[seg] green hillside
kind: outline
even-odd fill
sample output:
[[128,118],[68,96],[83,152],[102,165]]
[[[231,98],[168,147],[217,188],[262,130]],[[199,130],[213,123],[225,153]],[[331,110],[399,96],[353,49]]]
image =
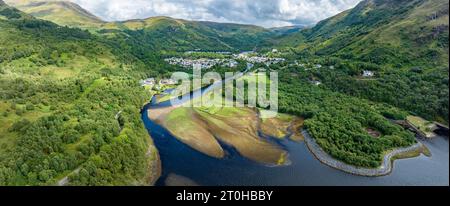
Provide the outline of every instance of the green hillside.
[[78,5],[74,3],[68,1],[46,0],[6,0],[5,2],[10,5],[15,7],[22,11],[31,15],[37,18],[48,20],[60,25],[67,26],[86,28],[96,28],[104,22],[99,18],[84,9]]
[[[330,89],[379,102],[389,103],[430,119],[448,123],[449,94],[448,89],[448,63],[449,51],[448,42],[449,28],[448,23],[449,19],[448,0],[365,0],[352,9],[320,22],[314,27],[276,39],[281,47],[294,47],[296,57],[311,59],[324,64],[334,66],[339,69],[332,71],[321,71],[316,74]],[[375,71],[376,77],[368,79],[360,79],[363,70]]]
[[[413,66],[424,65],[429,67],[434,66],[448,66],[448,0],[365,0],[352,9],[320,22],[315,27],[291,35],[301,38],[294,38],[290,36],[281,39],[281,43],[285,45],[291,43],[302,49],[317,55],[329,55],[347,59],[352,59],[400,68],[407,66]],[[299,40],[299,42],[293,42],[294,39]]]
[[67,1],[29,0],[8,0],[7,2],[24,12],[38,18],[54,22],[59,25],[87,29],[101,33],[107,36],[126,35],[130,35],[147,44],[155,50],[177,50],[181,51],[194,50],[224,51],[241,50],[250,50],[263,44],[270,37],[275,34],[269,30],[257,26],[208,22],[201,22],[176,19],[165,17],[153,17],[146,19],[139,19],[120,22],[105,22],[82,8],[76,4]]
[[229,24],[206,22],[189,21],[164,17],[154,17],[143,20],[133,20],[122,22],[115,22],[104,24],[98,33],[109,34],[113,33],[119,35],[124,33],[130,36],[137,38],[140,42],[144,42],[149,45],[155,50],[170,50],[185,51],[192,50],[215,51],[223,51],[250,50],[264,43],[266,39],[273,35],[270,31],[260,27],[247,25]]
[[[157,17],[119,22],[105,22],[75,4],[64,1],[12,0],[5,1],[18,8],[10,7],[0,0],[0,185],[56,185],[62,182],[69,185],[148,185],[156,176],[157,152],[141,120],[140,108],[148,101],[151,94],[138,85],[139,79],[168,76],[177,69],[163,61],[165,54],[186,51],[238,51],[279,47],[279,51],[269,55],[286,58],[286,62],[269,66],[271,70],[280,71],[279,111],[305,117],[305,126],[324,150],[334,157],[350,164],[366,167],[378,167],[386,151],[416,143],[412,133],[393,123],[389,119],[402,120],[411,114],[448,124],[449,94],[448,0],[364,0],[354,8],[322,21],[312,28],[301,30],[295,27],[267,29],[258,26],[181,20],[167,17]],[[375,138],[369,134],[370,129],[378,131],[381,135]],[[369,70],[373,75],[363,76]],[[265,66],[257,63],[255,68]]]
[[147,185],[157,176],[149,169],[156,165],[156,151],[140,118],[140,109],[150,95],[138,85],[138,80],[154,72],[140,60],[111,42],[105,41],[85,31],[59,26],[53,23],[36,19],[0,2],[0,161],[0,185],[54,185],[67,177],[69,185]]

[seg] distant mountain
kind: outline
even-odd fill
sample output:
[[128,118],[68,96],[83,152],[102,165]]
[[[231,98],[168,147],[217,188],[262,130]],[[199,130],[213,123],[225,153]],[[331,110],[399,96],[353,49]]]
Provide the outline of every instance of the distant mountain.
[[78,5],[74,3],[67,1],[45,0],[5,0],[6,3],[17,8],[22,11],[31,15],[38,18],[51,21],[60,25],[67,26],[87,28],[94,28],[100,26],[104,21],[89,12]]
[[301,30],[306,28],[306,26],[295,25],[295,26],[278,27],[270,28],[270,30],[278,35],[286,35],[301,31]]
[[192,50],[220,51],[241,50],[250,50],[263,44],[267,38],[269,38],[274,34],[269,30],[257,26],[222,23],[207,22],[201,21],[190,21],[178,19],[174,19],[169,17],[151,17],[151,18],[140,20],[132,20],[121,22],[112,22],[101,25],[100,33],[108,34],[109,33],[125,33],[136,38],[140,41],[150,45],[156,50],[177,50],[181,51]]
[[236,50],[250,50],[259,45],[264,45],[266,40],[276,34],[270,30],[258,26],[198,21],[190,21],[165,17],[153,17],[145,19],[139,19],[117,22],[106,22],[97,17],[74,3],[66,1],[26,0],[7,0],[7,3],[35,17],[51,21],[59,25],[89,29],[109,36],[124,35],[130,35],[136,38],[136,41],[147,44],[156,50],[178,50],[182,51],[191,50],[225,51]]
[[278,39],[277,43],[281,46],[287,46],[294,45],[303,52],[319,55],[329,55],[336,56],[346,59],[353,59],[397,67],[420,65],[434,66],[439,65],[448,67],[449,12],[448,7],[450,3],[446,0],[364,0],[354,8],[318,23],[315,27],[291,34]]

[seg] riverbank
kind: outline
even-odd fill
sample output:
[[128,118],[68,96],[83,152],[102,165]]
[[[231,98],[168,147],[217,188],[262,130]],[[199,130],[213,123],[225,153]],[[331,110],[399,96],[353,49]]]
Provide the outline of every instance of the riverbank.
[[152,142],[149,146],[146,156],[149,158],[148,169],[148,176],[146,179],[146,184],[144,185],[154,186],[156,182],[160,177],[162,172],[161,159],[160,161],[159,153],[156,147]]
[[410,147],[404,148],[399,148],[392,151],[385,155],[381,166],[377,168],[364,168],[353,166],[338,160],[332,157],[323,150],[310,135],[305,129],[302,132],[307,147],[311,152],[318,160],[324,164],[336,169],[352,174],[362,176],[374,177],[379,176],[383,176],[387,175],[391,173],[393,168],[393,158],[397,156],[419,150],[424,146],[420,142]]
[[308,148],[305,141],[296,142],[288,139],[281,139],[271,138],[270,140],[283,146],[285,150],[289,152],[289,159],[292,164],[279,167],[272,167],[252,161],[242,155],[230,146],[226,148],[230,155],[222,159],[212,158],[196,150],[180,141],[165,128],[148,119],[148,106],[143,112],[143,120],[158,149],[162,163],[162,174],[156,185],[161,186],[166,185],[166,179],[172,174],[185,177],[203,186],[215,186],[219,185],[230,186],[345,186],[441,186],[448,185],[448,138],[438,138],[423,142],[433,155],[433,159],[423,156],[395,162],[395,168],[391,174],[382,177],[372,178],[351,174],[333,169],[319,161]]

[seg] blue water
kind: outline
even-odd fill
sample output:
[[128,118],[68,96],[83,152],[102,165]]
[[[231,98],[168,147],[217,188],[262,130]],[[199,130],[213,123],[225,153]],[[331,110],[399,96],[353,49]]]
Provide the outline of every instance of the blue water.
[[218,159],[207,156],[193,149],[176,139],[164,128],[148,119],[148,109],[152,108],[151,103],[143,109],[142,118],[159,151],[162,164],[162,175],[156,185],[164,185],[168,174],[174,174],[188,178],[201,185],[210,186],[314,186],[353,185],[439,185],[449,186],[449,149],[448,138],[442,137],[423,142],[432,152],[432,157],[421,156],[416,158],[396,161],[393,173],[383,177],[362,177],[345,173],[322,164],[313,157],[303,142],[296,142],[289,140],[272,140],[289,151],[290,166],[270,167],[249,160],[243,157],[232,148],[226,145],[222,145],[227,153],[226,158]]
[[[208,186],[358,186],[362,185],[385,186],[427,186],[438,185],[449,186],[449,146],[448,137],[439,137],[432,140],[422,141],[432,153],[432,157],[421,156],[416,158],[399,160],[395,161],[393,172],[389,176],[377,177],[365,177],[353,175],[329,167],[316,160],[303,142],[295,142],[288,139],[281,140],[273,138],[269,140],[289,152],[290,165],[277,167],[272,167],[254,162],[242,156],[233,148],[224,144],[222,146],[226,152],[226,158],[220,159],[210,157],[191,148],[174,137],[164,128],[149,119],[147,114],[154,108],[170,106],[170,101],[155,104],[155,97],[150,104],[146,105],[142,112],[142,118],[159,152],[162,165],[162,174],[156,185],[165,185],[165,181],[169,174],[173,174],[187,178],[201,185]],[[191,98],[200,96],[208,91],[221,85],[217,84],[190,94]]]

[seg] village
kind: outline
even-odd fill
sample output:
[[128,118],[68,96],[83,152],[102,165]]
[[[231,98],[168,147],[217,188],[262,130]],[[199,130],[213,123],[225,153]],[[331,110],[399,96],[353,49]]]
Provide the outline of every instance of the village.
[[[264,64],[267,66],[287,61],[283,58],[275,58],[267,57],[267,55],[259,55],[258,53],[251,51],[249,52],[243,52],[239,54],[235,54],[234,53],[233,58],[246,61],[250,63],[257,64]],[[276,53],[278,52],[275,48],[271,53]]]
[[220,66],[233,68],[237,67],[238,63],[236,60],[232,59],[208,59],[204,58],[198,59],[188,59],[175,57],[171,57],[164,60],[171,65],[175,65],[180,66],[184,68],[191,69],[193,65],[200,65],[201,70],[202,69],[209,69],[213,67],[213,66],[220,65]]
[[[208,70],[215,66],[218,66],[232,68],[236,68],[242,60],[252,65],[257,64],[268,66],[275,65],[288,61],[286,59],[277,57],[268,57],[272,54],[278,54],[279,52],[276,48],[271,51],[264,54],[260,54],[254,51],[246,51],[234,54],[230,52],[209,52],[191,51],[183,53],[188,56],[196,54],[217,54],[224,55],[224,58],[203,58],[181,57],[172,57],[164,59],[168,64],[178,66],[185,69],[190,69],[195,65],[199,65],[202,70]],[[148,78],[140,82],[141,86],[153,88],[158,90],[176,84],[172,79],[162,79],[158,82],[156,82],[155,78]],[[317,63],[305,62],[300,62],[296,60],[289,63],[288,66],[300,67],[307,71],[319,69],[327,69],[334,70],[335,66],[325,66]],[[364,70],[360,73],[359,78],[369,80],[375,76],[375,71]],[[319,80],[314,78],[308,81],[317,87],[323,83]],[[256,71],[263,72],[267,70],[261,68]]]
[[[260,55],[256,52],[251,51],[249,52],[242,52],[238,54],[234,54],[230,55],[232,53],[226,52],[214,52],[214,54],[222,54],[227,56],[229,58],[204,58],[194,59],[190,58],[174,57],[166,58],[164,61],[172,65],[176,65],[185,68],[192,68],[193,65],[200,65],[200,69],[209,69],[217,65],[219,65],[223,67],[227,67],[234,68],[238,66],[238,61],[245,61],[249,63],[256,64],[264,64],[268,66],[286,61],[284,58],[272,58],[267,56],[267,54],[263,55]],[[184,54],[194,54],[194,52],[188,52]],[[278,51],[274,49],[271,53],[275,53]]]

